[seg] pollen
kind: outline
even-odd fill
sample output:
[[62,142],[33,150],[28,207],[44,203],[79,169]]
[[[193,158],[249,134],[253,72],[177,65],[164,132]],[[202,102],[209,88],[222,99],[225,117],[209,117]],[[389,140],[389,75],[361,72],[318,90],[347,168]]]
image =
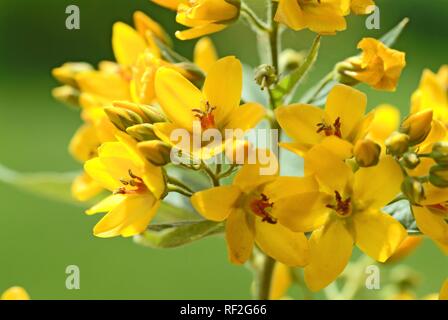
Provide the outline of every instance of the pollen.
[[216,108],[217,107],[212,107],[208,101],[205,104],[205,110],[197,109],[192,109],[193,112],[195,117],[199,120],[201,124],[201,128],[204,130],[208,129],[215,128],[215,119],[213,113]]
[[128,172],[128,177],[124,178],[121,178],[120,181],[123,186],[120,187],[114,191],[114,194],[141,194],[147,191],[147,187],[144,183],[143,179],[137,176],[129,169]]
[[335,191],[335,204],[327,204],[326,207],[334,210],[339,216],[344,217],[351,215],[352,211],[351,198],[348,198],[344,200],[338,191]]
[[250,207],[253,213],[258,216],[262,218],[262,222],[266,222],[270,224],[276,224],[278,220],[274,218],[268,211],[268,210],[272,209],[274,203],[269,202],[268,198],[265,194],[261,194],[260,197],[255,199],[250,202]]
[[324,133],[326,137],[327,136],[336,136],[340,138],[342,138],[340,117],[339,116],[331,126],[323,121],[317,124],[317,133]]

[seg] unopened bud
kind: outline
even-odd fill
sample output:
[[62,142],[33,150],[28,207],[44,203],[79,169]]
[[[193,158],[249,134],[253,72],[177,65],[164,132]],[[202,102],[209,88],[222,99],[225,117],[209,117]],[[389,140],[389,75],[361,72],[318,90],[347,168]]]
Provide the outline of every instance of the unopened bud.
[[138,145],[139,150],[141,151],[147,160],[156,166],[163,166],[171,162],[170,153],[171,155],[171,146],[159,140],[148,141],[140,142]]
[[348,60],[336,64],[335,68],[334,69],[335,80],[336,80],[340,83],[350,86],[354,86],[358,84],[360,82],[347,74],[348,72],[355,71],[356,69],[354,65]]
[[381,151],[381,146],[376,143],[367,139],[357,140],[353,150],[354,154],[357,164],[361,167],[369,167],[377,165],[380,157]]
[[394,132],[391,136],[387,138],[385,142],[386,148],[386,152],[389,154],[396,156],[400,156],[408,150],[409,146],[409,136],[405,134],[396,132]]
[[448,186],[448,167],[443,165],[436,165],[431,167],[430,171],[429,180],[431,184],[439,188],[447,188]]
[[160,110],[160,109],[154,106],[148,105],[140,105],[139,107],[140,109],[144,114],[146,118],[151,123],[167,122],[166,118]]
[[154,125],[146,123],[142,123],[144,124],[140,124],[129,127],[126,130],[127,133],[138,141],[142,141],[157,140],[158,138],[154,132],[153,126]]
[[401,188],[401,190],[403,193],[412,204],[416,204],[420,203],[421,200],[425,199],[425,196],[423,184],[417,179],[413,177],[407,176],[402,183]]
[[136,113],[130,110],[122,108],[112,107],[106,107],[104,109],[107,115],[110,120],[119,130],[124,131],[129,127],[139,124],[143,123],[143,119]]
[[73,87],[68,85],[64,85],[53,89],[52,92],[52,96],[57,100],[67,105],[79,107],[80,91],[77,89]]
[[436,163],[442,165],[448,165],[448,142],[446,141],[439,141],[434,144],[432,149],[431,158],[433,158]]
[[403,163],[407,169],[415,169],[420,163],[420,159],[416,153],[412,152],[408,152],[403,155]]
[[417,113],[411,115],[406,119],[403,122],[399,131],[406,134],[409,136],[409,141],[411,146],[416,145],[424,141],[428,135],[431,130],[431,125],[433,117],[433,111],[430,109],[424,110]]
[[292,49],[285,49],[280,55],[279,60],[280,70],[283,72],[287,72],[287,73],[297,69],[298,68],[302,65],[305,59],[305,54],[302,52],[298,52]]
[[77,88],[78,85],[75,79],[78,74],[82,72],[89,71],[93,70],[93,68],[90,64],[82,62],[70,62],[64,64],[60,67],[52,69],[52,73],[53,77],[57,79],[60,82],[67,85],[72,86]]
[[267,64],[263,64],[259,66],[258,66],[255,71],[255,75],[254,79],[259,86],[260,86],[262,90],[269,87],[277,82],[277,73],[276,68],[272,66]]

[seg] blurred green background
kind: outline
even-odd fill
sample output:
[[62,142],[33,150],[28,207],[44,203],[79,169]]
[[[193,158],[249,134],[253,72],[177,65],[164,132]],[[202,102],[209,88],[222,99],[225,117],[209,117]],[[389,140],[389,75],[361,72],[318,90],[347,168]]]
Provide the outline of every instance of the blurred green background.
[[[134,245],[131,239],[99,239],[93,237],[91,230],[98,218],[84,216],[82,207],[53,201],[26,193],[0,182],[0,292],[12,285],[23,285],[34,299],[169,299],[191,298],[213,299],[217,298],[238,299],[250,298],[251,273],[245,268],[234,266],[227,261],[225,244],[222,238],[213,238],[185,247],[169,250],[152,250]],[[93,0],[71,1],[59,0],[23,1],[0,0],[0,163],[20,172],[52,171],[61,172],[76,170],[80,167],[67,153],[67,144],[80,123],[78,111],[64,107],[52,99],[50,91],[56,84],[50,75],[50,69],[67,61],[87,61],[91,63],[113,58],[110,42],[112,23],[119,20],[130,23],[134,10],[142,10],[161,22],[171,35],[178,27],[173,22],[174,14],[152,4],[147,0]],[[427,67],[435,71],[447,60],[448,48],[446,22],[448,15],[448,3],[444,0],[422,1],[418,0],[396,1],[377,0],[381,10],[381,30],[367,30],[364,25],[365,17],[350,17],[348,30],[333,37],[324,37],[318,62],[305,86],[311,85],[331,69],[334,63],[356,52],[356,44],[362,37],[382,35],[404,17],[410,17],[411,23],[395,47],[406,52],[408,63],[396,94],[377,92],[361,86],[369,95],[369,107],[385,102],[395,104],[405,113],[408,109],[411,92],[417,87],[422,70]],[[404,261],[422,274],[422,282],[418,291],[419,295],[437,291],[447,274],[448,260],[431,242],[426,241],[415,254]],[[221,56],[233,54],[252,66],[257,64],[255,42],[251,32],[243,23],[239,23],[213,37]],[[307,32],[285,32],[285,46],[304,50],[310,45],[313,35]],[[71,4],[79,5],[81,12],[81,30],[71,31],[65,29],[65,8]],[[69,291],[65,287],[65,267],[72,264],[79,265],[81,272],[81,289]],[[174,42],[179,52],[190,57],[194,42]]]

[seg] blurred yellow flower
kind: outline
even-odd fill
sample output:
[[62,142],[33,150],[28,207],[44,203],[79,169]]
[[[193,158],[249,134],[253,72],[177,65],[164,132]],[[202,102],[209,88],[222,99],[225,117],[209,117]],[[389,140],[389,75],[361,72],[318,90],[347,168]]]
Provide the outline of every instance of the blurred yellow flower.
[[442,286],[442,287],[439,294],[439,300],[448,300],[448,279],[446,279]]
[[232,185],[217,187],[196,193],[192,196],[191,201],[195,209],[208,220],[217,221],[226,221],[226,237],[229,256],[230,261],[237,264],[244,264],[250,257],[255,243],[264,252],[276,260],[290,266],[305,266],[308,261],[308,242],[303,232],[294,232],[285,227],[280,220],[271,214],[272,208],[276,206],[277,202],[285,193],[278,188],[268,185],[278,178],[274,175],[260,175],[261,166],[257,164],[249,164],[243,166],[236,176]]
[[338,156],[321,145],[317,145],[305,155],[305,174],[312,174],[316,176],[320,186],[318,190],[311,190],[285,198],[274,207],[273,214],[293,231],[302,232],[313,232],[310,239],[310,262],[305,268],[305,280],[309,288],[314,291],[318,291],[334,281],[343,270],[351,256],[354,243],[367,255],[380,262],[384,262],[394,253],[406,236],[407,232],[400,223],[389,215],[380,210],[399,194],[402,178],[402,173],[400,167],[392,157],[386,156],[381,159],[377,166],[359,169],[355,174]]
[[8,289],[2,294],[0,300],[30,300],[30,298],[28,294],[24,288],[15,286]]
[[160,203],[160,199],[165,190],[165,183],[161,169],[150,164],[139,151],[134,140],[127,135],[118,135],[119,141],[104,143],[98,150],[98,156],[86,162],[84,167],[87,173],[104,188],[114,193],[85,212],[90,215],[101,212],[108,212],[94,228],[94,235],[105,238],[117,236],[129,237],[143,232],[156,213]]
[[413,94],[411,100],[411,113],[415,113],[427,109],[432,109],[434,113],[434,118],[441,121],[446,125],[448,124],[448,95],[447,91],[448,83],[448,66],[446,65],[440,68],[437,74],[435,74],[428,69],[423,72],[419,87]]
[[350,69],[343,72],[350,77],[367,84],[378,90],[395,91],[402,71],[406,64],[405,57],[405,53],[389,48],[379,41],[373,38],[365,38],[359,42],[358,47],[364,52],[359,56],[350,58],[348,61],[351,65]]
[[356,14],[361,15],[368,14],[372,12],[375,5],[375,2],[372,0],[351,0],[350,9]]
[[279,300],[287,298],[287,292],[293,282],[291,271],[290,267],[281,263],[276,262],[273,273],[272,278],[272,282],[270,291],[270,295],[269,300]]
[[177,7],[177,12],[176,21],[181,24],[191,28],[186,31],[176,31],[176,37],[181,40],[186,40],[196,38],[223,30],[228,26],[228,24],[237,19],[239,15],[240,7],[238,1],[220,0],[191,0],[189,1],[182,1]]
[[194,61],[197,66],[207,74],[212,66],[216,63],[218,59],[218,55],[211,39],[207,37],[202,37],[197,43],[195,47],[194,54]]

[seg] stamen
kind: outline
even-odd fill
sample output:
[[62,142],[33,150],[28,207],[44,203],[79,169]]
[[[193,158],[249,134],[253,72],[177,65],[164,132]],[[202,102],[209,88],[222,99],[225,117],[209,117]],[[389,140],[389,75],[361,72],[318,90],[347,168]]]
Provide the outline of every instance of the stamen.
[[326,207],[331,209],[341,216],[345,217],[351,214],[351,199],[350,197],[344,200],[343,201],[342,197],[338,191],[335,191],[335,195],[336,205],[331,204],[327,204]]
[[215,128],[215,121],[214,117],[213,112],[216,108],[217,107],[212,107],[208,101],[205,104],[205,111],[204,111],[200,109],[192,109],[193,112],[195,117],[199,119],[201,124],[202,129],[206,130],[207,129]]
[[132,173],[132,172],[129,168],[128,172],[130,179],[122,178],[119,180],[123,185],[115,190],[112,194],[139,194],[143,193],[147,191],[147,188],[142,178],[139,177]]
[[326,136],[336,136],[340,138],[342,138],[340,117],[338,117],[333,124],[334,125],[329,125],[324,122],[321,122],[317,124],[318,128],[316,132],[319,133],[323,132]]
[[270,203],[268,198],[265,194],[261,194],[260,197],[262,199],[257,199],[253,200],[250,204],[250,207],[254,214],[262,218],[262,222],[266,222],[270,224],[275,224],[277,223],[277,219],[276,219],[265,210],[272,208],[274,204],[275,203]]

